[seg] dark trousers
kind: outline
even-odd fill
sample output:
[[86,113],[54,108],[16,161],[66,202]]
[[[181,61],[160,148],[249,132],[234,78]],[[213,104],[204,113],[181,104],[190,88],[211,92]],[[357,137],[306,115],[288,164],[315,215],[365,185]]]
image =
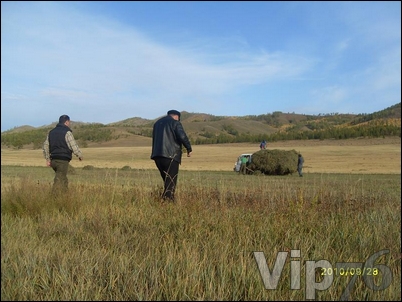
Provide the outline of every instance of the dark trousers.
[[302,171],[303,167],[302,165],[298,165],[298,168],[297,168],[299,176],[303,176],[303,175]]
[[55,173],[54,181],[52,190],[54,194],[59,192],[57,191],[66,191],[68,188],[68,180],[67,176],[69,165],[69,161],[65,160],[53,159],[51,161],[51,166]]
[[175,160],[163,157],[155,157],[154,160],[157,167],[164,182],[164,189],[162,195],[162,199],[169,199],[174,202],[174,197],[177,181],[179,169],[179,163]]
[[247,170],[247,166],[246,163],[242,163],[240,167],[240,171],[238,171],[242,174],[246,174]]

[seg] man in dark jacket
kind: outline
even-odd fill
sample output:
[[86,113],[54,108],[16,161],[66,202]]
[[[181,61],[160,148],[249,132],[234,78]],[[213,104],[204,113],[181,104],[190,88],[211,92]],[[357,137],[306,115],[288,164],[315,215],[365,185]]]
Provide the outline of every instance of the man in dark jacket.
[[68,115],[62,115],[59,119],[59,123],[49,132],[43,145],[43,152],[47,166],[52,167],[55,172],[55,176],[53,186],[53,194],[59,189],[65,191],[68,187],[68,180],[67,176],[69,164],[72,158],[72,152],[78,157],[80,161],[83,160],[82,154],[75,140],[71,129],[69,128],[70,124],[70,119]]
[[303,175],[302,171],[304,162],[304,158],[303,157],[299,152],[298,157],[298,163],[297,170],[300,177],[304,176]]
[[162,199],[170,201],[174,201],[175,195],[174,197],[178,174],[182,156],[182,145],[187,151],[187,157],[190,157],[192,152],[192,147],[180,121],[181,112],[174,110],[169,110],[166,116],[156,121],[153,127],[152,142],[152,150],[151,159],[154,160],[157,167],[164,182],[164,189],[162,195]]

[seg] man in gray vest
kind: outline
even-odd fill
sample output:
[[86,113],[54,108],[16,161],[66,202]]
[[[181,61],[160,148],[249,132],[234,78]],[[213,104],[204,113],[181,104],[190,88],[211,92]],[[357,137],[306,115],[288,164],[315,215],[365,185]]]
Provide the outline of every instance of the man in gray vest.
[[70,161],[72,160],[72,152],[82,161],[83,157],[81,152],[75,140],[71,129],[69,128],[70,124],[70,117],[67,115],[62,115],[59,119],[59,123],[49,132],[43,145],[43,153],[46,160],[46,164],[48,167],[52,167],[55,172],[53,187],[52,189],[53,193],[57,193],[57,190],[66,191],[68,188],[68,180],[67,175]]

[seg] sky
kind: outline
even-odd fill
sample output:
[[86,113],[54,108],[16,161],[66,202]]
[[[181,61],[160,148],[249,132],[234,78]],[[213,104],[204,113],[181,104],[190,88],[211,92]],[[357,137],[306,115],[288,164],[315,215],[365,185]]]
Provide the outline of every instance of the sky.
[[373,113],[401,102],[401,1],[158,1],[1,1],[1,132],[25,125],[39,127],[57,122],[60,115],[67,114],[74,121],[107,124],[134,117],[153,119],[163,116],[171,109],[222,116],[239,116],[269,114],[277,111],[304,114]]

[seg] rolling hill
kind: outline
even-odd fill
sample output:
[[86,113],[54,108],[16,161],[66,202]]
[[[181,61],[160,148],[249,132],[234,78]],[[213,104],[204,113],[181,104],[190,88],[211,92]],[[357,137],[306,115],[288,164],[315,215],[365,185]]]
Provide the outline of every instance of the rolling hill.
[[[304,114],[276,112],[258,115],[238,116],[216,116],[205,113],[194,113],[182,111],[181,122],[193,144],[205,144],[243,142],[257,142],[263,139],[270,141],[296,139],[309,139],[348,138],[366,136],[370,137],[389,136],[400,136],[401,131],[401,102],[380,111],[369,114],[350,114],[334,113],[322,115],[308,115]],[[73,121],[73,129],[75,137],[82,147],[150,145],[153,124],[157,119],[150,120],[136,117],[106,124]],[[29,126],[19,127],[1,133],[2,148],[40,148],[48,131],[56,125],[56,121],[46,126],[36,128]]]

